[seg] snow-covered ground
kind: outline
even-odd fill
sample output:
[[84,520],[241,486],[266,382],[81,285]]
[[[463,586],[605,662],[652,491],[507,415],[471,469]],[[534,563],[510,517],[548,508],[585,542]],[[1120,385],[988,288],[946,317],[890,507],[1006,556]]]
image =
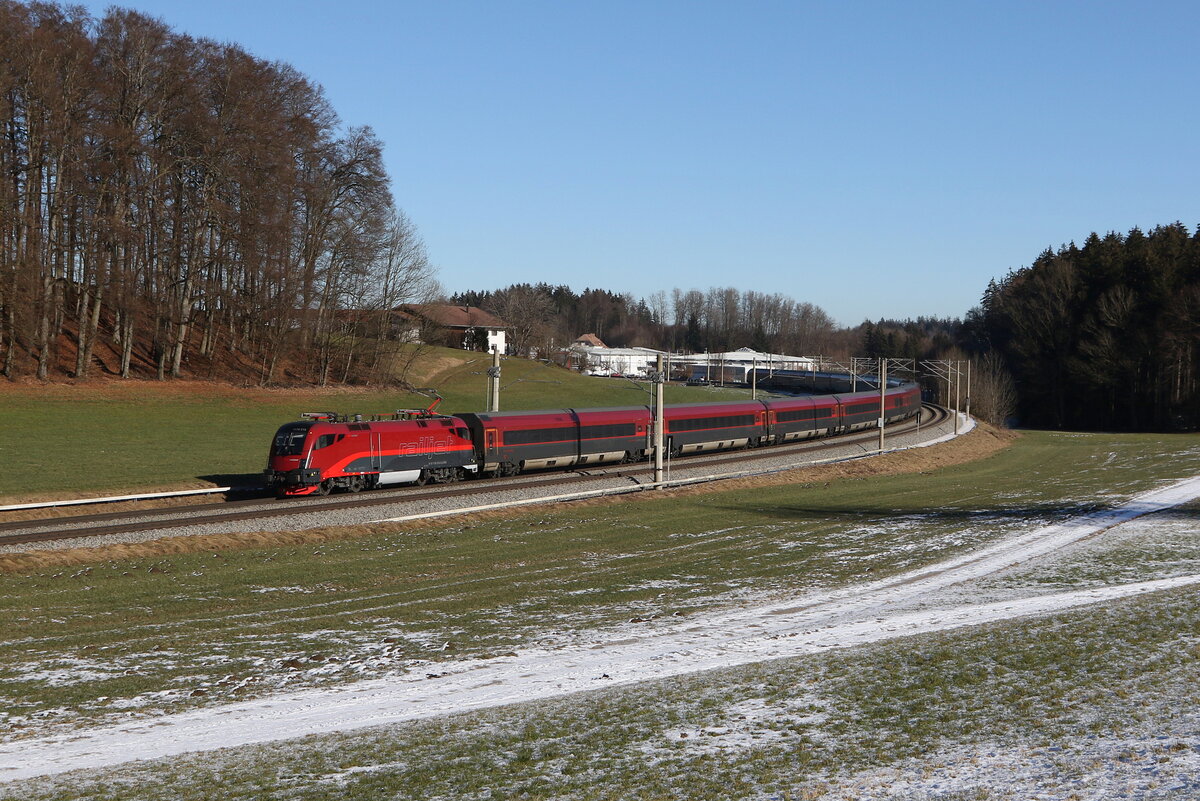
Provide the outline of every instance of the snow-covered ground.
[[567,647],[522,650],[506,657],[437,663],[437,674],[396,676],[328,689],[304,691],[143,721],[0,744],[0,782],[205,750],[357,729],[561,696],[578,692],[799,655],[904,636],[1052,612],[1158,590],[1200,583],[1200,575],[1180,575],[1154,580],[975,602],[939,603],[949,589],[983,579],[1057,551],[1143,515],[1168,509],[1200,496],[1200,476],[1140,494],[1119,507],[1025,532],[989,547],[889,579],[779,603],[752,605],[706,616],[628,624],[622,631]]
[[[957,746],[883,768],[869,770],[820,785],[820,801],[927,801],[981,799],[989,801],[1077,801],[1095,799],[1183,800],[1200,798],[1200,748],[1172,736],[1150,733],[1133,737],[1091,735],[1070,746],[1015,746],[1000,744],[967,747]],[[1194,730],[1197,720],[1188,722]]]

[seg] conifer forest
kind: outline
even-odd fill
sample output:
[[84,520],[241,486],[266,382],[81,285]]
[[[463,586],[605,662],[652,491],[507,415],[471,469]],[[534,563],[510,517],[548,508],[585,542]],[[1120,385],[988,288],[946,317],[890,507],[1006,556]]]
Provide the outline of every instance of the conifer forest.
[[1024,424],[1069,429],[1147,431],[1194,430],[1200,423],[1200,231],[1190,233],[1181,223],[1159,226],[1147,234],[1135,228],[1127,234],[1090,235],[1081,247],[1072,243],[1043,253],[1032,264],[988,285],[980,306],[969,313],[966,326],[974,351],[999,353],[1015,379],[1020,419]]

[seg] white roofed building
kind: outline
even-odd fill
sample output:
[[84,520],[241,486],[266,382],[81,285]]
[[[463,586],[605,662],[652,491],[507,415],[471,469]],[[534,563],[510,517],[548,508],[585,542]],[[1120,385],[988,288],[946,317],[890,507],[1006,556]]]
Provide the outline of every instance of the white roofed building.
[[805,371],[814,369],[817,365],[814,358],[759,352],[749,348],[743,348],[736,351],[671,356],[671,377],[692,380],[703,379],[711,383],[749,383],[750,371],[754,369],[770,371],[776,370]]
[[571,349],[572,356],[583,372],[594,375],[618,375],[634,377],[644,377],[655,369],[658,354],[668,355],[663,352],[647,348],[611,348],[586,345],[573,345]]
[[594,346],[577,341],[570,349],[573,362],[584,372],[594,375],[620,375],[634,377],[644,377],[654,370],[657,356],[663,354],[668,374],[672,380],[703,380],[712,383],[748,383],[752,369],[801,371],[812,370],[816,365],[816,359],[758,352],[745,348],[733,352],[680,355],[647,348],[611,348]]

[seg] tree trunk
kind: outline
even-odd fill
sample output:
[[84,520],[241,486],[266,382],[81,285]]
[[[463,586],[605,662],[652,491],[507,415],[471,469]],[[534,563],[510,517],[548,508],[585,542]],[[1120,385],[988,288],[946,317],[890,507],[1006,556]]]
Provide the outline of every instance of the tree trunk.
[[43,282],[43,294],[40,311],[38,327],[38,355],[37,378],[44,381],[48,378],[50,358],[53,349],[51,335],[51,319],[53,315],[54,297],[54,284],[53,277],[48,273]]
[[[103,288],[99,286],[93,295],[91,311],[85,318],[80,320],[81,342],[80,353],[77,357],[77,377],[85,377],[90,364],[101,315],[103,296]],[[86,337],[81,333],[86,329]]]
[[120,325],[122,350],[120,364],[120,377],[128,379],[130,374],[130,368],[133,345],[134,323],[131,315],[127,311],[123,317]]
[[194,308],[191,296],[191,284],[190,279],[184,288],[178,311],[180,316],[175,328],[175,340],[172,350],[170,374],[175,378],[180,377],[182,357],[190,330],[192,312]]
[[88,327],[85,321],[90,318],[90,300],[91,294],[89,289],[85,287],[81,291],[79,300],[76,304],[76,311],[78,322],[76,341],[76,361],[74,375],[77,379],[86,377],[87,367],[87,359],[85,355],[85,350],[88,337]]

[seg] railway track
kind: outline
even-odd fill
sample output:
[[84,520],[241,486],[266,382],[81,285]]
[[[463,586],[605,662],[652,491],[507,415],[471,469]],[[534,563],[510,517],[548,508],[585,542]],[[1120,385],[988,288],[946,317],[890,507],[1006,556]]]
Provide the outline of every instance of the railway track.
[[[533,475],[500,479],[483,479],[424,488],[400,487],[337,497],[273,499],[261,497],[161,508],[70,516],[0,523],[0,546],[39,543],[217,524],[244,523],[328,512],[474,497],[502,491],[549,488],[586,490],[588,484],[622,478],[641,483],[643,477],[652,479],[653,467],[643,462],[588,470]],[[758,449],[678,457],[671,462],[672,471],[697,468],[710,469],[739,464],[752,471],[754,462],[819,453],[854,445],[871,445],[863,448],[864,454],[875,449],[879,432],[874,428],[835,437],[811,440]],[[921,418],[888,427],[888,435],[895,436],[943,423],[951,414],[940,406],[924,405]]]

